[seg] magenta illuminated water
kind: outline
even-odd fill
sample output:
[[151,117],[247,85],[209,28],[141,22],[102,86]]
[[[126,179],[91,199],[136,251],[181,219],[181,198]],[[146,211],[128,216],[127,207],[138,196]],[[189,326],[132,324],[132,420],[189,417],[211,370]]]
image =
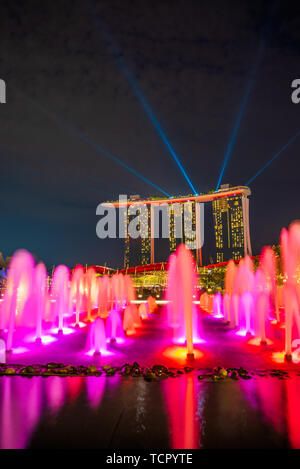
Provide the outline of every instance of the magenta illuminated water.
[[[86,335],[88,330],[92,338],[90,352],[104,350],[108,343],[115,344],[119,349],[106,349],[113,355],[127,349],[133,337],[143,342],[143,330],[146,323],[155,320],[164,328],[164,319],[155,313],[157,306],[154,298],[149,297],[147,302],[137,302],[133,279],[127,275],[99,276],[93,268],[84,269],[79,265],[70,273],[66,266],[61,265],[56,268],[52,278],[48,278],[44,264],[35,265],[32,257],[27,251],[18,251],[13,257],[8,274],[7,287],[1,304],[0,323],[7,350],[15,354],[27,349],[38,356],[43,353],[43,347],[58,341],[65,348],[69,347],[71,355],[74,340],[68,337],[73,334]],[[284,352],[289,359],[293,353],[293,341],[300,337],[299,302],[300,297],[299,270],[300,232],[299,223],[294,223],[289,230],[283,230],[281,238],[283,273],[283,286],[277,284],[278,260],[275,256],[274,250],[268,247],[263,249],[258,265],[254,266],[252,259],[248,256],[238,262],[230,261],[227,267],[224,290],[213,295],[209,290],[202,295],[199,302],[197,297],[199,289],[196,267],[191,252],[183,245],[169,258],[167,290],[166,295],[168,304],[166,308],[167,325],[172,331],[172,337],[161,339],[161,349],[173,345],[186,346],[186,354],[192,356],[196,345],[198,356],[206,356],[200,340],[207,339],[201,328],[204,311],[222,323],[230,333],[231,341],[240,340],[234,336],[243,337],[246,344],[259,344],[270,350],[269,355]],[[81,352],[86,353],[86,340],[81,340]],[[179,349],[173,355],[179,357],[181,353]],[[32,347],[36,340],[36,348]]]
[[36,339],[38,342],[41,341],[42,335],[42,323],[44,316],[45,310],[48,302],[47,281],[47,273],[45,265],[39,262],[35,270],[34,287],[34,299],[35,301],[33,306],[33,310],[36,311]]
[[184,245],[180,245],[175,254],[171,255],[169,263],[167,292],[168,308],[168,324],[173,330],[175,343],[186,343],[188,356],[193,356],[194,352],[194,340],[199,338],[199,332],[200,316],[194,305],[194,301],[196,298],[197,288],[196,290],[197,280],[196,271],[194,261],[190,251]]
[[84,271],[82,266],[78,266],[73,270],[71,283],[70,300],[70,308],[72,312],[73,306],[73,302],[75,302],[75,310],[76,314],[75,325],[79,328],[80,318],[80,313],[83,305],[84,287]]
[[95,355],[99,355],[103,354],[106,350],[106,337],[104,320],[98,316],[90,326],[89,331],[88,337],[87,352],[91,352]]
[[58,331],[61,335],[63,333],[64,325],[64,316],[70,313],[69,306],[70,308],[69,295],[69,271],[67,267],[63,265],[59,265],[55,270],[53,276],[51,287],[51,298],[54,305],[54,315],[55,319],[58,323]]
[[[19,251],[14,254],[11,263],[6,288],[1,306],[0,314],[1,328],[6,344],[6,350],[16,353],[27,348],[29,343],[35,341],[41,345],[51,343],[61,336],[59,340],[63,340],[62,336],[67,335],[91,324],[89,334],[89,350],[100,354],[106,347],[106,337],[112,342],[124,339],[124,331],[129,335],[143,324],[137,306],[133,303],[136,299],[135,288],[131,278],[117,273],[111,279],[107,276],[97,277],[94,268],[89,268],[85,273],[82,266],[77,266],[73,271],[71,276],[67,266],[61,265],[56,268],[50,281],[51,285],[49,289],[46,268],[42,263],[35,266],[33,258],[29,252]],[[142,318],[146,319],[145,311]]]
[[26,320],[32,323],[32,319],[29,315],[26,309],[32,296],[34,265],[33,259],[31,255],[25,251],[17,251],[13,257],[10,268],[8,277],[6,290],[4,296],[1,311],[1,329],[8,328],[6,346],[8,351],[12,351],[15,327],[23,326]]
[[[173,332],[171,339],[165,330],[163,308],[158,308],[153,297],[138,305],[132,278],[126,276],[98,277],[91,271],[87,282],[87,273],[79,266],[70,274],[66,266],[58,266],[52,278],[45,279],[45,269],[42,265],[36,266],[30,254],[23,251],[14,255],[9,274],[9,282],[1,306],[2,338],[11,343],[11,353],[6,358],[11,363],[46,363],[52,360],[78,364],[112,364],[117,366],[136,361],[147,367],[159,362],[168,366],[182,367],[188,364],[186,353],[195,353],[194,371],[179,378],[150,383],[140,379],[97,377],[37,378],[0,377],[0,447],[50,446],[130,447],[137,441],[141,447],[157,447],[162,444],[172,448],[229,447],[238,443],[241,447],[255,445],[300,448],[299,405],[300,380],[296,375],[285,381],[263,376],[246,382],[229,380],[217,384],[198,381],[199,368],[211,368],[217,365],[264,369],[278,367],[299,373],[292,341],[299,337],[299,276],[297,259],[299,255],[298,230],[287,233],[284,251],[284,288],[276,283],[276,263],[270,252],[264,251],[256,270],[250,257],[236,265],[232,262],[228,266],[224,292],[213,295],[210,291],[203,294],[198,305],[196,271],[191,254],[184,247],[174,255],[169,267],[168,298],[170,302],[167,309],[168,322]],[[284,350],[287,355],[291,354],[294,364],[275,360]],[[0,360],[5,361],[5,349],[0,341]],[[205,341],[199,343],[200,332]],[[13,324],[9,321],[13,310]],[[41,344],[34,341],[41,337]]]
[[[283,302],[285,310],[285,315],[286,319],[285,324],[285,348],[286,358],[291,361],[292,357],[292,347],[293,339],[297,340],[300,336],[300,326],[299,307],[300,303],[299,278],[300,241],[300,222],[294,222],[290,227],[289,231],[283,230],[281,236],[281,246],[284,270],[285,274],[285,284],[283,294]],[[293,335],[293,328],[294,324],[298,332],[297,336]]]

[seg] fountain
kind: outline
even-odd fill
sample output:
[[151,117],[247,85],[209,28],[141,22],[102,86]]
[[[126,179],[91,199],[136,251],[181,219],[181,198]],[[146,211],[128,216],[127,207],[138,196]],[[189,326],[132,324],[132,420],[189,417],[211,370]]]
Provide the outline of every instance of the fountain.
[[225,292],[223,298],[223,305],[224,319],[225,323],[230,324],[230,304],[231,298],[229,294]]
[[100,276],[98,279],[98,316],[101,317],[106,317],[108,316],[111,305],[111,287],[110,278],[106,275],[105,275],[101,278]]
[[226,293],[231,297],[233,290],[234,283],[235,279],[236,273],[237,268],[233,260],[230,260],[227,266],[225,277],[225,293]]
[[[181,342],[183,339],[187,346],[187,356],[191,359],[194,355],[194,347],[193,340],[197,337],[198,325],[198,320],[193,303],[193,297],[195,293],[196,285],[196,278],[195,267],[192,255],[185,245],[180,245],[175,254],[171,255],[169,262],[167,291],[168,309],[168,323],[173,330],[175,342]],[[177,288],[180,284],[181,288]]]
[[0,364],[6,362],[6,348],[4,340],[0,339]]
[[127,305],[131,303],[136,301],[136,295],[135,288],[133,282],[133,281],[129,275],[125,275],[124,280],[124,305]]
[[126,301],[125,288],[129,286],[128,281],[125,286],[125,283],[123,274],[116,274],[112,276],[111,283],[111,296],[112,308],[114,308],[118,310],[121,310],[124,305],[125,301]]
[[155,312],[158,308],[157,301],[156,303],[155,297],[154,299],[151,295],[147,298],[147,302],[148,310],[149,314],[155,313]]
[[248,291],[242,294],[240,301],[240,307],[242,312],[242,316],[244,319],[244,323],[242,324],[242,328],[244,328],[246,336],[251,336],[253,332],[254,328],[253,320],[254,312],[254,302],[253,295]]
[[223,318],[224,316],[222,313],[222,297],[221,293],[218,292],[214,297],[213,305],[213,309],[214,317],[217,318]]
[[124,332],[122,323],[122,319],[119,311],[115,309],[111,310],[107,318],[106,325],[106,333],[107,337],[112,343],[117,341],[117,339],[122,339],[124,335]]
[[280,322],[280,316],[278,304],[278,299],[276,277],[276,260],[274,250],[270,247],[265,247],[262,252],[261,256],[260,267],[262,271],[265,275],[267,280],[268,286],[268,290],[270,291],[271,297],[272,306],[278,323]]
[[283,293],[283,301],[285,312],[285,357],[289,362],[292,358],[293,326],[295,324],[298,331],[298,339],[300,336],[300,328],[299,307],[300,303],[299,286],[300,246],[300,222],[295,222],[290,225],[289,231],[283,228],[281,235],[281,249],[283,264],[283,268],[285,276],[285,283]]
[[127,335],[131,335],[135,333],[135,319],[136,313],[135,315],[136,306],[131,304],[126,307],[124,312],[123,323],[123,328],[126,334]]
[[80,312],[83,304],[84,286],[84,272],[83,267],[79,265],[73,270],[71,283],[70,294],[70,309],[73,310],[73,301],[75,301],[75,311],[76,313],[75,326],[79,328],[80,322]]
[[149,308],[148,303],[141,303],[139,307],[139,315],[141,318],[142,319],[147,319],[148,315],[148,312]]
[[36,311],[36,342],[41,344],[42,338],[42,323],[45,312],[47,301],[47,273],[45,265],[43,263],[39,263],[35,268],[34,281],[34,296],[35,300],[34,311]]
[[34,266],[33,258],[27,251],[19,250],[14,255],[12,259],[9,271],[6,288],[1,309],[1,329],[8,328],[6,347],[6,349],[9,353],[12,349],[13,343],[13,338],[16,326],[27,325],[24,319],[26,306],[27,302],[31,296],[32,290]]
[[[145,321],[158,308],[156,300],[151,296],[137,307],[135,288],[131,277],[121,273],[100,277],[92,267],[84,270],[82,266],[75,266],[70,277],[68,268],[64,265],[59,265],[49,280],[44,264],[35,265],[33,258],[28,252],[21,250],[14,254],[8,272],[6,287],[0,309],[0,320],[1,338],[5,338],[5,353],[16,350],[16,346],[29,344],[35,338],[36,342],[46,344],[57,340],[57,334],[53,332],[52,326],[56,321],[58,328],[58,334],[73,332],[81,326],[81,333],[89,336],[88,344],[89,352],[102,355],[106,348],[107,340],[117,345],[122,344],[125,336],[135,335],[139,328],[160,318],[159,314],[151,316],[151,321]],[[213,295],[206,292],[200,297],[200,306],[224,322],[237,334],[252,339],[248,343],[265,345],[270,344],[271,335],[277,326],[277,331],[272,338],[277,343],[285,316],[285,356],[287,360],[292,360],[293,340],[300,337],[300,222],[292,224],[288,230],[282,229],[281,246],[283,273],[283,286],[280,291],[277,285],[278,265],[274,250],[269,247],[263,249],[258,267],[255,272],[253,260],[248,256],[238,262],[230,261],[227,266],[223,296],[220,292]],[[197,275],[192,253],[182,244],[169,258],[166,298],[168,302],[166,309],[168,327],[172,330],[172,341],[177,344],[185,344],[188,357],[194,357],[194,345],[199,339],[200,313],[195,305],[197,298]],[[83,324],[80,320],[82,315],[87,318]],[[46,330],[50,330],[49,335],[44,335]],[[48,292],[48,282],[51,286]]]
[[51,294],[52,298],[55,302],[55,317],[58,318],[58,334],[63,334],[64,319],[64,315],[69,312],[69,272],[68,268],[64,265],[59,265],[55,270],[53,276],[51,287]]
[[91,323],[88,336],[88,346],[87,344],[88,351],[92,351],[95,356],[101,355],[106,349],[106,338],[104,320],[98,317]]
[[91,322],[92,318],[92,308],[93,304],[96,300],[97,293],[97,289],[98,285],[97,284],[96,273],[93,267],[89,267],[85,275],[85,285],[87,304],[87,318],[86,318],[88,322]]
[[[225,276],[225,282],[223,302],[224,320],[234,328],[238,329],[237,334],[248,337],[253,335],[259,340],[262,345],[266,345],[266,324],[268,324],[270,304],[274,304],[274,309],[278,310],[277,303],[276,275],[275,262],[271,248],[266,248],[263,253],[260,265],[255,274],[252,259],[248,256],[241,260],[237,267],[232,260],[229,262]],[[221,309],[222,302],[219,297],[214,299],[220,303],[219,309]]]
[[[93,267],[84,272],[83,266],[76,266],[72,272],[71,279],[68,268],[64,265],[60,265],[54,270],[49,293],[48,291],[47,272],[45,266],[41,263],[35,266],[33,258],[27,251],[17,251],[13,256],[8,273],[7,284],[0,310],[0,324],[2,332],[6,338],[6,351],[12,350],[16,330],[18,343],[23,341],[27,343],[31,340],[28,334],[28,329],[34,329],[34,335],[37,343],[42,343],[42,337],[43,327],[48,328],[56,321],[58,328],[58,336],[71,331],[69,327],[75,312],[75,320],[73,324],[77,329],[81,326],[80,317],[81,313],[86,313],[86,322],[90,323],[88,347],[97,354],[104,350],[106,346],[106,334],[111,342],[124,338],[124,330],[128,336],[134,333],[136,329],[142,326],[141,316],[146,317],[148,308],[141,314],[134,303],[136,299],[135,288],[132,280],[128,275],[116,274],[110,279],[107,275],[98,278]],[[44,343],[51,343],[55,339],[48,335]]]

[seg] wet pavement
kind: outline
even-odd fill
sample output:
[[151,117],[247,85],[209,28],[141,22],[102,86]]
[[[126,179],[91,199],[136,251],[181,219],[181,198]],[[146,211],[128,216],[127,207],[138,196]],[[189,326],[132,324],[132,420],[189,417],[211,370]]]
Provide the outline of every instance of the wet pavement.
[[58,377],[40,378],[3,377],[0,382],[0,448],[177,448],[300,448],[300,407],[299,403],[300,377],[281,380],[274,378],[256,378],[245,381],[227,381],[214,383],[200,382],[195,372],[175,379],[171,378],[160,382],[147,382],[142,379],[112,377],[62,378]]

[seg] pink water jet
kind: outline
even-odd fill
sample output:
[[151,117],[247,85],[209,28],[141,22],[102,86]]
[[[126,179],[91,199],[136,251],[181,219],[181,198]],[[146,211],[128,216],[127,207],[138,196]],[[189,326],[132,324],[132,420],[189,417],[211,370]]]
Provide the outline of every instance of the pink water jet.
[[90,327],[88,337],[88,351],[92,351],[95,356],[100,355],[106,350],[106,337],[104,321],[102,318],[97,317],[90,325]]
[[147,319],[148,315],[149,308],[148,303],[141,303],[139,306],[139,315],[141,318],[142,319]]
[[107,316],[106,325],[106,335],[107,339],[111,342],[116,342],[118,338],[119,339],[122,339],[124,336],[124,332],[123,328],[122,319],[119,311],[115,309],[111,310],[108,317]]
[[98,279],[98,316],[101,317],[107,317],[109,313],[111,306],[111,283],[110,278],[106,275],[101,278],[100,276]]
[[281,249],[283,268],[285,276],[285,283],[283,293],[283,302],[285,310],[285,356],[287,360],[292,360],[293,329],[294,324],[296,325],[298,332],[298,339],[300,335],[300,320],[299,316],[300,304],[300,293],[299,289],[300,273],[300,222],[295,222],[290,225],[289,231],[283,228],[281,235]]
[[274,259],[269,249],[266,249],[263,254],[260,268],[254,273],[253,260],[248,256],[241,260],[237,268],[233,262],[229,262],[225,278],[225,290],[223,302],[225,318],[230,322],[231,326],[238,329],[237,334],[248,336],[254,334],[261,344],[267,343],[266,332],[266,327],[269,322],[269,312],[272,304],[276,305],[275,295],[277,295],[276,282],[276,270],[274,266]]
[[136,301],[136,293],[134,285],[132,278],[128,275],[125,275],[124,280],[124,306],[128,305],[133,302]]
[[35,268],[34,279],[34,294],[35,300],[36,322],[36,341],[41,343],[42,339],[42,323],[45,313],[47,302],[48,297],[47,286],[47,273],[45,265],[43,263],[39,263]]
[[221,293],[220,294],[219,292],[214,295],[213,307],[213,311],[214,317],[219,318],[223,318],[224,316],[222,312],[223,306],[223,302]]
[[263,345],[267,345],[266,332],[266,313],[268,309],[269,301],[269,297],[267,293],[262,291],[257,294],[256,299],[255,308],[257,313],[255,317],[255,326],[256,324],[255,330],[256,334],[254,335],[260,339],[260,343]]
[[7,351],[12,351],[14,331],[16,326],[25,326],[27,325],[24,319],[25,308],[32,292],[33,284],[34,261],[32,256],[26,250],[19,250],[14,254],[10,264],[6,288],[1,309],[1,329],[8,328],[6,347]]
[[126,334],[127,335],[131,335],[135,333],[135,320],[137,307],[133,304],[129,304],[125,309],[123,319],[123,328]]
[[5,342],[2,340],[0,340],[0,364],[6,362],[6,349]]
[[205,310],[208,311],[209,307],[209,296],[207,292],[206,291],[201,295],[200,300],[200,307]]
[[281,321],[280,320],[280,316],[278,304],[276,273],[277,267],[276,263],[276,259],[274,251],[271,247],[265,247],[262,252],[260,263],[260,268],[264,273],[266,277],[268,285],[268,289],[270,293],[271,301],[273,310],[275,314],[277,322]]
[[80,313],[83,305],[84,287],[85,287],[84,280],[84,272],[83,267],[80,265],[75,267],[72,274],[70,293],[70,308],[73,312],[73,303],[75,299],[75,326],[79,328],[80,320]]
[[61,334],[63,333],[64,319],[65,314],[69,313],[69,272],[68,268],[64,265],[59,265],[55,270],[53,276],[51,287],[51,295],[55,302],[55,317],[58,318],[58,333]]
[[168,321],[169,325],[173,330],[175,342],[181,342],[183,337],[187,347],[187,354],[190,358],[194,356],[194,347],[193,343],[198,334],[199,323],[199,319],[193,304],[193,298],[196,293],[197,280],[194,261],[191,252],[187,249],[185,245],[180,245],[175,253],[171,256],[169,261],[167,289],[168,309]]
[[231,297],[233,290],[234,283],[237,269],[235,264],[233,260],[230,260],[227,266],[225,277],[225,288],[224,286],[225,293],[226,293]]
[[18,328],[17,340],[28,340],[28,329],[33,329],[37,343],[45,339],[45,344],[51,342],[56,339],[50,335],[43,339],[42,333],[43,326],[47,328],[47,322],[58,322],[58,333],[61,335],[72,330],[64,328],[65,322],[71,318],[74,312],[76,317],[75,326],[80,327],[80,313],[86,311],[88,320],[93,321],[92,313],[94,308],[97,307],[98,318],[91,328],[90,336],[96,353],[105,347],[105,331],[103,318],[107,323],[108,338],[113,341],[124,336],[123,325],[127,334],[133,333],[142,323],[138,308],[134,304],[136,297],[135,288],[132,280],[129,276],[120,274],[114,275],[112,281],[108,276],[98,277],[94,269],[90,267],[85,273],[82,266],[77,266],[73,271],[70,280],[68,267],[61,265],[56,268],[50,283],[50,292],[48,292],[48,279],[45,265],[41,263],[35,266],[33,258],[27,251],[17,251],[11,260],[6,287],[0,311],[0,326],[6,337],[6,350],[10,351],[13,347],[15,332]]
[[254,304],[253,295],[249,292],[247,291],[242,294],[240,301],[240,309],[242,312],[243,321],[242,326],[244,328],[246,335],[252,335],[254,328],[253,319],[254,321]]
[[96,273],[93,267],[89,267],[85,275],[85,291],[87,302],[87,321],[91,322],[92,318],[92,313],[93,303],[97,301],[98,283],[96,277]]
[[147,310],[149,313],[150,314],[154,313],[158,308],[157,302],[155,298],[150,295],[147,299],[147,306],[148,306]]
[[230,322],[230,302],[231,298],[229,294],[226,292],[225,291],[223,298],[223,307],[224,317],[224,321],[229,324]]
[[233,293],[230,300],[230,325],[235,328],[238,327],[239,323],[239,296],[237,293]]
[[123,274],[116,274],[112,276],[111,283],[111,294],[112,308],[114,308],[118,310],[122,309],[126,301],[126,295],[125,290],[129,285],[128,281],[126,285],[125,280]]

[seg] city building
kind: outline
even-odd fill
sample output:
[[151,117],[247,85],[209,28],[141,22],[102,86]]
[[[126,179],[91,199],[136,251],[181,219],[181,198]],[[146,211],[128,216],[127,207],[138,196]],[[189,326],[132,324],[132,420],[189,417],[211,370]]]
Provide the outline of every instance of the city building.
[[[246,254],[251,254],[251,250],[249,228],[249,200],[245,192],[235,194],[220,198],[215,198],[212,202],[216,243],[216,262],[223,262],[232,259],[237,260],[241,258]],[[228,190],[229,186],[221,186],[220,192]]]
[[[143,199],[136,195],[125,201],[108,202],[118,208],[127,208],[124,212],[124,222],[126,226],[124,261],[124,268],[147,265],[167,261],[170,254],[176,251],[177,246],[182,243],[187,244],[193,252],[197,265],[202,266],[202,250],[205,250],[205,226],[202,231],[204,220],[200,210],[210,203],[212,207],[214,239],[214,250],[213,257],[215,262],[224,262],[230,259],[238,260],[251,252],[249,221],[249,197],[251,193],[250,189],[244,186],[232,187],[224,185],[218,190],[205,194],[173,197],[169,198],[157,197]],[[130,236],[128,228],[131,221],[136,217],[136,213],[140,215],[139,220],[139,230],[144,235],[134,238]],[[132,216],[128,213],[129,205],[138,211]],[[167,209],[167,218],[159,214],[162,208]],[[168,229],[168,239],[161,236],[164,229]],[[168,227],[161,226],[167,221]],[[204,235],[204,244],[202,248],[202,239]],[[147,209],[138,210],[142,206]]]
[[[141,214],[141,220],[140,222],[142,226],[140,228],[141,232],[146,233],[148,237],[143,237],[133,238],[129,236],[128,226],[131,220],[135,216],[127,214],[126,218],[127,228],[127,235],[125,241],[124,267],[129,267],[141,265],[147,265],[151,263],[151,207],[147,205],[147,210],[145,214]],[[132,198],[129,200],[137,200]]]

